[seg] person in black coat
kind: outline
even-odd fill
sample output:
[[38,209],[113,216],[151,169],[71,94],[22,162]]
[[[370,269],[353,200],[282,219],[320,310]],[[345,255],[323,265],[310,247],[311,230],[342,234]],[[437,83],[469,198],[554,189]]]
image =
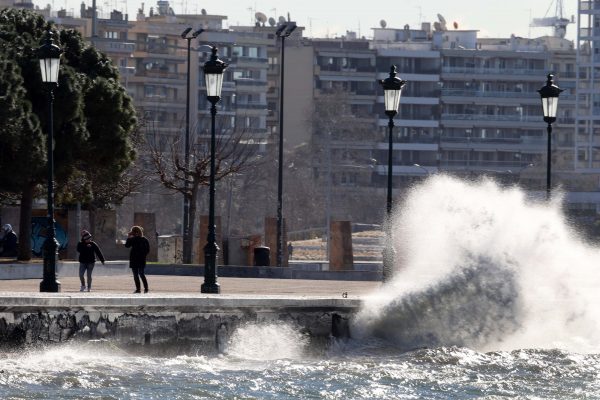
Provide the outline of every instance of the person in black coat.
[[99,247],[92,239],[92,235],[84,229],[81,233],[81,240],[77,245],[77,250],[79,253],[79,263],[80,261],[79,275],[81,283],[80,291],[85,291],[86,287],[84,275],[87,270],[87,291],[90,292],[92,283],[92,271],[93,271],[97,256],[104,265],[105,259]]
[[17,257],[17,237],[16,233],[12,230],[12,226],[9,224],[5,224],[2,228],[3,235],[0,241],[0,257]]
[[146,258],[150,249],[149,242],[143,234],[143,228],[139,226],[133,226],[128,234],[128,237],[124,247],[131,248],[129,261],[133,274],[136,289],[134,293],[141,293],[140,278],[144,286],[144,293],[148,293],[148,283],[144,271],[146,264]]

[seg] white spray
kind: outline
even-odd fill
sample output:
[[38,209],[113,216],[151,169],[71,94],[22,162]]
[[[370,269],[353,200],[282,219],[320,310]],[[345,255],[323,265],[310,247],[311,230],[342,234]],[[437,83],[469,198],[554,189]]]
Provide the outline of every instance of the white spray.
[[277,323],[268,323],[264,324],[252,323],[245,324],[237,328],[233,333],[229,341],[227,348],[227,354],[233,357],[252,360],[300,359],[304,354],[308,344],[308,337],[300,332],[294,325],[279,322]]
[[560,209],[560,198],[549,204],[529,201],[524,192],[517,188],[502,189],[492,181],[466,182],[440,174],[412,189],[393,221],[394,246],[397,253],[394,278],[377,293],[369,298],[354,323],[353,334],[360,336],[376,335],[390,340],[404,348],[430,346],[461,345],[483,350],[525,348],[563,348],[574,351],[592,351],[600,347],[600,297],[596,293],[600,287],[600,252],[585,243],[567,223]]

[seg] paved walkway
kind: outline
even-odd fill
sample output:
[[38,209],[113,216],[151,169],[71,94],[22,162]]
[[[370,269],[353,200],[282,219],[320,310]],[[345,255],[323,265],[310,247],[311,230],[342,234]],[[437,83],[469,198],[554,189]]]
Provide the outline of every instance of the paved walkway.
[[[302,280],[296,279],[239,278],[228,278],[222,277],[218,279],[221,288],[221,294],[234,295],[283,295],[306,296],[323,296],[342,297],[342,293],[347,293],[347,298],[355,298],[367,295],[381,287],[381,282],[363,281]],[[171,295],[179,293],[189,295],[196,293],[200,295],[200,287],[204,280],[204,277],[178,276],[167,276],[147,275],[151,295],[156,295],[162,293]],[[96,294],[102,293],[111,294],[130,294],[135,288],[132,275],[118,275],[114,276],[93,276],[92,292]],[[41,279],[15,280],[0,280],[0,292],[38,292]],[[77,277],[64,277],[58,279],[61,283],[61,292],[66,293],[79,292],[80,283]]]

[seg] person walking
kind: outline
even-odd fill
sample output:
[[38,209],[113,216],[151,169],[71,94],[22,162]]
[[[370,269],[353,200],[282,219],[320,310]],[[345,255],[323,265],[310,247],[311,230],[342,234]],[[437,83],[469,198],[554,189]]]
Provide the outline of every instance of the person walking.
[[86,284],[84,276],[87,271],[87,292],[91,292],[92,280],[92,274],[96,260],[96,255],[103,265],[105,264],[105,259],[99,247],[92,239],[92,235],[86,230],[81,231],[81,240],[77,245],[77,250],[79,254],[79,259],[80,264],[79,271],[79,275],[81,284],[80,291],[82,292],[86,290]]
[[146,258],[150,249],[149,242],[143,234],[143,228],[139,226],[133,226],[128,234],[128,237],[125,243],[125,248],[131,248],[129,260],[132,271],[136,290],[132,293],[141,293],[140,277],[144,287],[144,293],[148,293],[148,283],[144,271],[146,264]]

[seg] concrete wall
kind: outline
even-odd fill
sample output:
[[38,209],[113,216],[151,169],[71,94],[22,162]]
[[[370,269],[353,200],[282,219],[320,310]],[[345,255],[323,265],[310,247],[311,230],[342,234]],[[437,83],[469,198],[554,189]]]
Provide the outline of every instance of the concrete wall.
[[211,351],[223,351],[231,333],[239,326],[246,323],[289,323],[313,337],[326,339],[333,335],[348,332],[347,321],[359,309],[360,301],[352,299],[327,299],[248,297],[241,298],[201,297],[99,297],[55,294],[51,296],[28,297],[7,295],[0,297],[0,344],[11,346],[25,346],[37,343],[62,342],[73,340],[108,339],[120,345],[174,345],[181,349],[181,343],[208,344]]
[[[42,279],[43,275],[43,262],[25,264],[16,262],[14,263],[0,264],[0,280],[31,279]],[[93,272],[95,276],[106,276],[130,274],[127,261],[108,261],[103,265],[97,262]],[[78,277],[79,266],[79,262],[63,262],[59,261],[57,265],[57,274],[60,281],[60,277]]]

